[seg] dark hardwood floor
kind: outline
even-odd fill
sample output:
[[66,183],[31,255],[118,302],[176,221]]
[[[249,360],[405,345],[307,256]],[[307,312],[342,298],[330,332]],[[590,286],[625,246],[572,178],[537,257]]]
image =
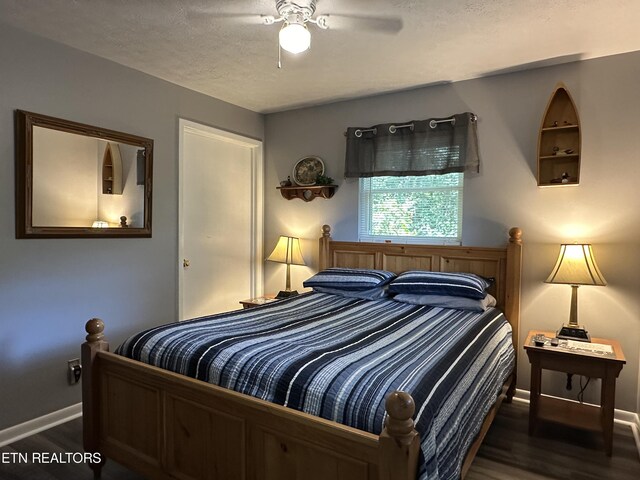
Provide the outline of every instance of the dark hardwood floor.
[[543,422],[534,436],[528,436],[528,405],[518,402],[502,405],[470,469],[467,480],[514,480],[568,479],[573,480],[599,480],[606,479],[627,480],[640,480],[640,456],[630,427],[616,424],[614,428],[613,453],[612,457],[607,457],[603,449],[603,442],[600,434]]
[[[602,441],[598,435],[558,426],[543,425],[533,438],[527,435],[528,409],[526,404],[503,404],[467,476],[467,480],[535,480],[550,479],[595,480],[609,479],[624,480],[640,480],[640,460],[631,429],[620,425],[615,425],[613,457],[607,457],[602,450]],[[81,441],[81,420],[77,419],[0,449],[0,479],[5,480],[83,480],[92,478],[92,473],[87,465],[68,463],[63,464],[5,463],[5,452],[27,453],[36,452],[64,453],[71,452],[82,452]],[[107,461],[102,473],[103,480],[139,480],[144,478],[111,461]]]

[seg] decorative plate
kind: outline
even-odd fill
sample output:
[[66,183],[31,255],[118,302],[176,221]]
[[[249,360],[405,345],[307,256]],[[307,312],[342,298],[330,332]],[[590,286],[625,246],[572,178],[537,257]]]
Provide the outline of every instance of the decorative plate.
[[310,186],[315,184],[317,176],[324,174],[324,163],[318,156],[309,156],[301,159],[294,165],[292,177],[295,183],[302,186]]

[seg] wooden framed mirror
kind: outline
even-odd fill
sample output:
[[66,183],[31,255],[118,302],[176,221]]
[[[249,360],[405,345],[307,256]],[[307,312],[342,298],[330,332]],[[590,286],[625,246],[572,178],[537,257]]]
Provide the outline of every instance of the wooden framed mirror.
[[20,110],[15,110],[16,193],[16,238],[65,238],[151,237],[152,229],[151,224],[153,140],[129,134]]

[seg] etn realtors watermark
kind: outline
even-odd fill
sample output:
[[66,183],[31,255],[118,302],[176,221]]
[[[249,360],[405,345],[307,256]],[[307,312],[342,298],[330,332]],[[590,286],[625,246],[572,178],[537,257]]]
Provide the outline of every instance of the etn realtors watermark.
[[31,452],[27,453],[13,452],[0,452],[0,464],[24,464],[28,463],[41,464],[71,464],[100,463],[102,458],[100,453],[78,452]]

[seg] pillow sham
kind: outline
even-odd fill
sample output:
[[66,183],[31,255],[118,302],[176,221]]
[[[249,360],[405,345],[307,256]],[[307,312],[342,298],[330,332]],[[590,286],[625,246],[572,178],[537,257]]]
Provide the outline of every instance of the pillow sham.
[[343,296],[343,297],[356,298],[368,300],[375,300],[388,298],[388,291],[386,286],[373,288],[365,290],[355,291],[323,287],[318,286],[313,288],[313,292],[325,293]]
[[466,297],[442,295],[435,295],[399,294],[393,297],[393,300],[404,303],[419,305],[424,305],[459,310],[463,310],[481,313],[485,311],[490,307],[496,306],[496,300],[491,294],[487,294],[484,299],[475,299]]
[[357,269],[349,268],[338,268],[334,267],[319,272],[310,278],[303,282],[303,286],[314,288],[319,287],[337,289],[352,291],[360,291],[382,286],[387,284],[397,276],[394,273],[382,270]]
[[490,286],[490,282],[483,278],[477,275],[469,273],[461,273],[418,271],[408,271],[401,274],[391,282],[389,288],[392,293],[430,294],[448,295],[480,299],[484,298],[487,294],[486,289]]

